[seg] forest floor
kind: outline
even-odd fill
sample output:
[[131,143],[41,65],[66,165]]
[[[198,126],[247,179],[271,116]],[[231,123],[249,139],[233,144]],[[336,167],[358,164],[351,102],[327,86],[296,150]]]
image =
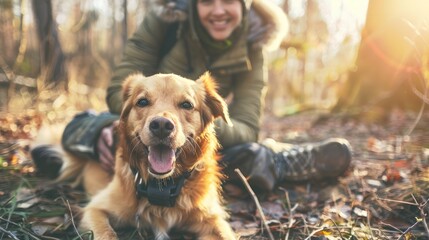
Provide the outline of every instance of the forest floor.
[[[288,183],[278,186],[272,194],[254,200],[244,188],[240,198],[228,196],[227,207],[231,214],[230,223],[241,239],[417,239],[429,239],[428,215],[429,211],[429,116],[423,115],[414,129],[414,124],[417,119],[416,115],[397,111],[391,112],[382,124],[377,124],[342,116],[328,115],[322,118],[320,113],[308,112],[281,118],[266,115],[262,137],[270,137],[277,140],[298,143],[321,140],[331,137],[345,137],[350,141],[353,148],[353,166],[347,174],[336,181]],[[0,239],[80,239],[90,233],[78,233],[71,209],[77,206],[83,206],[88,200],[83,192],[66,186],[46,186],[48,180],[38,175],[32,164],[29,152],[29,144],[42,123],[50,115],[28,110],[20,114],[0,113]],[[139,239],[138,233],[134,230],[121,232],[121,239]],[[193,239],[184,233],[172,239]]]

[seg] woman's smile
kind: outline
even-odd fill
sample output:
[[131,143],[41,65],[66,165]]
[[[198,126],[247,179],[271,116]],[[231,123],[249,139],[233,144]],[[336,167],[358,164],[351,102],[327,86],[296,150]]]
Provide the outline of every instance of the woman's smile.
[[197,7],[198,15],[202,25],[214,40],[221,41],[226,40],[232,33],[240,24],[242,20],[242,14],[243,8],[242,4],[240,0],[197,0]]

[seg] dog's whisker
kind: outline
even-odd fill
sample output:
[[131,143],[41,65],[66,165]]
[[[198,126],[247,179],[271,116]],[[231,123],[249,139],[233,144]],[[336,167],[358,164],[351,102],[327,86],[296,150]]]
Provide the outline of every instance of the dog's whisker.
[[[134,150],[140,145],[138,144],[142,144],[142,143],[138,137],[136,135],[132,140],[131,138],[131,142],[132,148],[129,154],[129,159],[133,159],[132,156],[134,152]],[[135,164],[137,164],[136,162]]]
[[195,147],[192,140],[193,140],[192,138],[188,137],[186,140],[186,142],[189,144],[186,144],[187,148],[192,152],[196,151],[195,150]]
[[193,148],[192,151],[193,149],[193,153],[197,153],[197,150],[202,151],[199,145],[194,138],[190,138],[190,137],[186,140],[188,140],[190,144]]
[[[198,149],[201,153],[202,151],[200,144],[195,140],[197,139],[192,139],[194,143],[194,145],[197,149],[198,147]],[[195,152],[197,150],[196,148]]]

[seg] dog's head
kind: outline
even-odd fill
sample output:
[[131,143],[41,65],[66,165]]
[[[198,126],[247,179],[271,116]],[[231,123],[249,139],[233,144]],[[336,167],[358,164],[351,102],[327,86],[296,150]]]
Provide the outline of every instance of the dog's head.
[[226,122],[230,123],[227,107],[222,97],[217,94],[214,81],[207,72],[195,81],[172,74],[159,74],[148,77],[138,74],[128,76],[123,85],[123,95],[124,103],[121,115],[120,127],[124,159],[128,159],[130,165],[140,170],[143,179],[147,179],[149,175],[160,179],[181,174],[192,169],[206,152],[214,152],[217,146],[217,141],[215,137],[212,123],[216,117],[222,117]]

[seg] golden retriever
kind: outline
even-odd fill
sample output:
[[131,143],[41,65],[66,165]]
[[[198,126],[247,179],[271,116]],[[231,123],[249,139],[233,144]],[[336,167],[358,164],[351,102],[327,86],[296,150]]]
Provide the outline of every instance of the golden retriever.
[[85,188],[91,192],[98,192],[84,209],[82,220],[80,225],[82,229],[92,230],[96,239],[118,239],[115,229],[128,226],[152,231],[156,240],[169,239],[169,231],[174,229],[195,234],[198,239],[235,239],[235,234],[226,220],[228,215],[222,205],[221,186],[221,174],[216,155],[218,144],[214,131],[213,120],[219,116],[230,124],[226,104],[216,92],[215,85],[210,75],[206,73],[195,81],[172,74],[159,74],[148,77],[138,74],[131,75],[123,83],[123,107],[118,128],[119,141],[116,153],[115,172],[111,181],[95,161],[86,161],[82,175]]

